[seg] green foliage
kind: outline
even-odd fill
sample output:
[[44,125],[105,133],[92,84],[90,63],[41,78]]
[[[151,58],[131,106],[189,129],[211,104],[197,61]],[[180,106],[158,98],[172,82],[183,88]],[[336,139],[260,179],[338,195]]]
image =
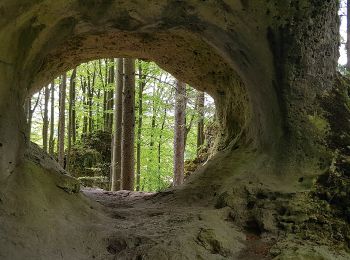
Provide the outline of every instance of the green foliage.
[[96,166],[103,164],[102,156],[97,150],[93,149],[90,148],[84,145],[77,145],[73,147],[72,146],[71,155],[71,156],[69,168],[74,177],[89,176],[95,176],[97,171],[101,176],[102,172],[102,171],[96,169],[100,169],[100,168]]
[[81,139],[72,147],[70,155],[69,166],[69,170],[73,176],[78,177],[82,177],[86,176],[93,177],[103,177],[109,179],[111,151],[111,134],[99,130],[90,134],[83,135]]
[[100,153],[103,161],[109,161],[111,157],[111,135],[110,133],[99,130],[96,131],[91,133],[92,134],[82,135],[82,139],[79,141],[86,147],[92,148]]
[[[176,81],[174,77],[160,68],[156,63],[137,60],[136,65],[136,88],[135,92],[136,122],[135,134],[138,131],[138,125],[139,89],[142,85],[142,123],[140,140],[135,136],[135,154],[138,141],[141,146],[141,173],[140,184],[141,190],[150,191],[159,191],[171,186],[173,173],[174,110]],[[108,108],[105,104],[108,100],[113,101],[114,84],[109,76],[109,70],[115,66],[115,62],[109,59],[91,61],[78,66],[76,78],[76,97],[75,102],[77,139],[71,150],[70,169],[73,175],[78,177],[87,176],[98,178],[109,178],[111,155],[111,133],[107,132],[105,119],[113,114],[113,106]],[[197,157],[197,124],[198,120],[197,101],[197,91],[188,86],[187,91],[186,126],[188,130],[185,159],[192,160]],[[43,99],[41,94],[39,105],[34,115],[32,135],[32,140],[41,145],[42,130]],[[205,114],[205,125],[212,121],[215,111],[213,101],[207,96]],[[55,139],[57,140],[58,94],[58,85],[61,81],[55,80]],[[69,91],[71,71],[67,75],[67,92]],[[69,103],[69,95],[67,94],[66,106],[68,111]],[[91,130],[89,126],[89,119],[91,123]],[[89,178],[85,182],[92,182]]]

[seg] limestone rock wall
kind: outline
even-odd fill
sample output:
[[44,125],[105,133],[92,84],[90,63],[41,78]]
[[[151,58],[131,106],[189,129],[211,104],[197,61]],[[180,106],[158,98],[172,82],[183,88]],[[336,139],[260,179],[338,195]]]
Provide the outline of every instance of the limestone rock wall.
[[[38,174],[45,180],[51,179],[24,158],[26,142],[23,105],[25,97],[39,88],[64,71],[91,59],[112,57],[134,57],[153,60],[176,77],[213,96],[216,103],[219,126],[216,147],[220,151],[183,186],[155,199],[155,203],[171,203],[191,210],[193,206],[213,207],[220,205],[224,210],[235,211],[233,225],[242,229],[256,225],[260,233],[269,236],[278,234],[274,255],[287,256],[297,242],[302,243],[304,234],[295,231],[305,223],[310,232],[306,234],[310,237],[308,256],[317,249],[317,242],[327,244],[320,236],[322,205],[334,206],[313,194],[321,177],[333,170],[336,175],[347,169],[347,134],[340,140],[336,134],[350,128],[343,119],[348,118],[347,91],[336,83],[336,62],[338,55],[338,1],[295,0],[285,1],[276,0],[264,1],[259,0],[187,1],[163,0],[148,1],[96,0],[24,1],[2,0],[0,7],[0,186],[11,200],[6,207],[0,203],[0,210],[6,211],[20,198],[2,187],[18,187],[31,191],[32,180],[27,173]],[[40,208],[37,198],[49,198],[61,192],[45,187],[41,193],[29,192],[25,208]],[[224,230],[231,227],[222,216],[214,212],[215,217],[203,221],[209,226],[215,221]],[[328,214],[324,223],[346,226],[345,217]],[[81,205],[82,198],[75,198],[73,202],[63,195],[60,201],[62,207],[71,210],[74,205]],[[2,220],[8,228],[4,233],[9,232],[13,219],[9,212]],[[25,216],[21,233],[26,234],[32,215]],[[281,227],[288,215],[294,222],[290,229]],[[79,227],[78,218],[86,213],[85,209],[73,215],[74,223]],[[65,216],[58,207],[52,207],[50,213]],[[35,185],[53,185],[52,181],[43,181],[39,178]],[[90,233],[84,218],[82,237]],[[172,246],[163,249],[181,252],[181,247]],[[57,232],[59,242],[65,241],[64,233]],[[345,229],[339,228],[344,245],[345,241]],[[42,220],[49,216],[45,213],[36,215]],[[184,241],[193,241],[193,237],[184,235]],[[212,250],[208,259],[220,259],[212,255],[213,248],[206,246]],[[341,105],[332,109],[328,108],[338,101]],[[288,204],[287,210],[280,210],[281,204]],[[306,251],[295,252],[294,256],[302,256]],[[181,229],[183,224],[177,223],[176,227]],[[331,230],[327,234],[333,235],[337,233]],[[304,204],[311,197],[313,202]],[[45,228],[35,224],[35,228]]]

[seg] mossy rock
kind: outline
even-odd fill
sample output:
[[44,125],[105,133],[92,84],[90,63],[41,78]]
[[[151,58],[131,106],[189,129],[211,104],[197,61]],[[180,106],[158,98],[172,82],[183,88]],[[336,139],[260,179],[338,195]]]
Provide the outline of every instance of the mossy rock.
[[44,173],[48,175],[48,178],[51,178],[54,182],[56,186],[64,190],[69,193],[78,193],[80,190],[80,184],[78,180],[71,176],[50,156],[41,149],[37,144],[31,143],[30,147],[27,150],[25,155],[26,159],[25,163],[27,168],[30,169],[33,174],[37,173],[39,171],[44,171]]

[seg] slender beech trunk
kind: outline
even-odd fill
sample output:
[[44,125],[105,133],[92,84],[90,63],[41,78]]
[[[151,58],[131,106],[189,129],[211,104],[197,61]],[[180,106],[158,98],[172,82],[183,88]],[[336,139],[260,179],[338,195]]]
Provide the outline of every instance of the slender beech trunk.
[[198,92],[197,98],[198,104],[197,108],[198,114],[197,133],[197,156],[202,146],[203,146],[205,137],[204,136],[204,113],[205,97],[205,93],[203,92]]
[[102,85],[103,98],[102,105],[102,121],[101,128],[104,132],[106,125],[106,99],[107,101],[106,92],[106,87],[105,80],[106,80],[103,74],[102,67],[102,60],[100,59],[98,60],[99,68],[99,77],[101,81]]
[[62,77],[62,81],[60,85],[60,94],[59,115],[59,133],[58,138],[59,142],[58,159],[59,164],[63,167],[65,166],[64,160],[65,154],[64,148],[65,134],[65,110],[66,90],[66,73],[64,73]]
[[123,106],[123,114],[122,143],[122,155],[121,159],[122,175],[122,190],[134,190],[134,148],[135,114],[135,59],[124,59],[124,83]]
[[109,85],[108,83],[109,93],[109,100],[108,105],[109,103],[108,114],[108,131],[111,135],[111,156],[110,175],[110,181],[112,181],[113,169],[112,170],[113,156],[113,152],[114,138],[113,129],[114,113],[112,113],[114,106],[114,93],[113,89],[115,89],[115,83],[114,85],[115,79],[115,63],[114,59],[111,59],[110,64],[111,64],[109,68],[108,79]]
[[88,76],[87,86],[88,98],[88,132],[91,134],[93,131],[93,125],[92,108],[92,94],[93,88],[90,73]]
[[28,140],[28,142],[30,142],[31,132],[32,115],[31,114],[31,101],[32,97],[30,95],[25,101],[25,109],[27,125],[26,128],[26,136]]
[[101,116],[100,113],[100,104],[101,90],[102,89],[98,88],[97,93],[97,98],[96,113],[97,116],[96,121],[96,125],[98,130],[101,130],[102,129],[102,125],[100,121]]
[[113,109],[114,104],[113,97],[114,93],[112,88],[110,87],[114,85],[114,61],[112,60],[108,63],[110,64],[108,68],[108,85],[107,100],[106,104],[107,110],[106,121],[107,119],[106,126],[106,130],[111,133],[112,133],[113,123],[113,115],[110,111],[114,110]]
[[103,92],[103,130],[106,131],[107,131],[107,92],[106,87],[104,87]]
[[[56,149],[57,159],[58,161],[59,151],[59,143],[60,145],[59,141],[60,125],[60,115],[58,115],[57,130],[57,136]],[[59,77],[58,90],[58,110],[60,110],[61,94],[61,92],[62,76]]]
[[140,61],[138,65],[139,75],[138,98],[138,116],[137,137],[137,150],[136,154],[137,160],[136,166],[137,164],[136,175],[136,190],[139,191],[140,189],[141,167],[141,142],[142,126],[143,120],[142,116],[143,112],[143,93],[145,85],[145,78],[143,74],[142,73],[142,68],[141,63]]
[[102,109],[100,120],[100,129],[104,131],[105,129],[105,101],[106,97],[105,92],[105,80],[106,80],[103,75],[102,66],[102,61],[100,58],[98,61],[99,77],[102,84],[102,93],[100,88],[98,93],[99,97],[99,101],[102,95],[103,97],[103,98],[102,102],[98,108],[98,109],[102,108],[101,111]]
[[92,132],[94,131],[95,123],[93,115],[93,104],[94,106],[93,98],[95,90],[96,75],[96,71],[94,67],[94,70],[92,78],[92,82],[90,96],[90,110],[91,126],[90,131]]
[[109,63],[107,58],[105,61],[106,70],[105,68],[105,73],[104,77],[101,70],[101,78],[105,78],[105,84],[103,84],[103,88],[104,92],[103,97],[103,114],[104,128],[103,126],[104,131],[108,131],[108,101],[109,97],[108,80],[108,71],[109,73],[108,65]]
[[49,125],[48,112],[48,106],[50,95],[50,91],[49,86],[45,86],[45,95],[44,108],[43,127],[42,131],[43,143],[43,150],[46,152],[48,152],[48,129]]
[[86,102],[88,111],[87,114],[88,114],[87,121],[88,123],[87,128],[88,126],[87,131],[90,135],[92,131],[92,110],[91,85],[91,74],[89,68],[89,63],[87,63],[87,86],[86,84],[87,90],[86,88],[87,93]]
[[186,129],[185,123],[186,93],[186,84],[177,80],[177,84],[175,98],[175,122],[174,131],[175,129],[174,136],[174,177],[173,186],[182,185],[184,178],[184,161],[185,139],[185,133]]
[[167,116],[167,103],[164,110],[164,114],[162,122],[159,136],[158,147],[158,188],[160,188],[161,174],[161,151],[162,143],[163,133]]
[[32,97],[29,97],[26,102],[27,120],[27,132],[26,134],[29,142],[30,142],[31,136],[32,121],[33,115],[38,105],[40,99],[41,93],[40,91],[33,107],[32,106]]
[[[187,118],[185,114],[185,118],[185,149],[187,144],[187,139],[188,135],[190,132],[192,128],[195,116],[195,113],[192,113],[189,119],[188,121]],[[195,106],[194,110],[197,111],[198,107],[198,98],[196,98],[195,102]],[[187,98],[187,94],[185,91],[185,111],[187,108],[187,102],[188,102]],[[187,125],[187,120],[188,122],[188,124]]]
[[81,84],[83,97],[82,101],[83,105],[83,123],[82,136],[86,137],[88,126],[88,118],[86,114],[86,110],[88,103],[86,100],[87,100],[86,91],[86,83],[85,78],[84,80],[82,76],[81,78]]
[[75,144],[76,142],[77,123],[76,118],[76,79],[77,69],[76,67],[73,71],[73,73],[70,84],[72,91],[71,96],[72,102],[71,121],[71,125],[72,143]]
[[156,106],[155,97],[159,96],[157,94],[155,83],[153,86],[153,91],[152,96],[153,94],[152,109],[152,116],[151,123],[150,144],[150,148],[153,152],[154,142],[154,130],[156,126],[156,113],[157,115]]
[[[109,110],[112,111],[113,111],[114,105],[114,89],[111,89],[110,92],[110,96],[109,100],[110,100],[109,106]],[[115,79],[115,73],[114,64],[113,64],[110,69],[110,80],[111,86],[114,86],[114,81],[115,83],[114,77]],[[109,132],[112,132],[113,126],[113,113],[109,112],[109,127],[111,131]]]
[[114,121],[114,133],[112,149],[112,175],[111,182],[112,180],[111,191],[118,191],[121,187],[121,157],[122,123],[122,111],[123,107],[122,103],[123,97],[123,58],[119,58],[117,61],[116,71],[115,90],[115,98]]
[[51,104],[50,113],[50,136],[49,147],[49,151],[50,155],[54,156],[54,145],[55,147],[54,138],[54,129],[55,115],[54,110],[55,106],[54,105],[55,99],[55,95],[54,90],[55,92],[55,87],[54,80],[51,84],[51,99],[50,106]]
[[68,126],[68,143],[67,150],[66,167],[68,171],[69,169],[70,161],[71,145],[72,147],[73,132],[75,132],[75,120],[74,116],[75,106],[75,85],[76,73],[76,69],[74,69],[72,73],[72,75],[70,79],[69,98],[69,112],[68,117],[69,115]]

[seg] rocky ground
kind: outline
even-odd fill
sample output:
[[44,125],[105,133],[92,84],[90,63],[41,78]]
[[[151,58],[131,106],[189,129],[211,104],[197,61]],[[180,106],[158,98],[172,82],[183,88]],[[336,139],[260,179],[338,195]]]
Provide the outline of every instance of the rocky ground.
[[0,187],[0,259],[83,259],[153,260],[198,259],[212,260],[223,259],[241,259],[245,260],[270,259],[278,260],[293,259],[337,259],[342,260],[349,259],[348,245],[349,237],[349,227],[344,215],[343,204],[333,205],[322,197],[328,198],[328,193],[338,201],[342,201],[335,191],[330,192],[333,186],[314,186],[311,181],[296,176],[291,179],[284,179],[270,174],[268,179],[263,175],[253,174],[267,161],[266,157],[257,157],[250,151],[241,151],[229,156],[223,153],[191,175],[184,185],[159,193],[149,193],[122,191],[112,192],[95,189],[80,189],[78,181],[66,174],[53,159],[34,146],[28,152],[26,161],[13,173],[5,186]]
[[100,203],[107,214],[111,219],[111,229],[113,233],[106,248],[111,255],[115,255],[115,259],[248,259],[269,259],[268,252],[273,242],[264,239],[258,234],[252,230],[240,230],[234,226],[228,209],[217,209],[210,207],[190,207],[175,205],[169,201],[165,203],[159,202],[159,197],[165,196],[171,198],[172,192],[156,193],[131,192],[127,191],[111,192],[95,189],[84,188],[82,192],[91,199]]

